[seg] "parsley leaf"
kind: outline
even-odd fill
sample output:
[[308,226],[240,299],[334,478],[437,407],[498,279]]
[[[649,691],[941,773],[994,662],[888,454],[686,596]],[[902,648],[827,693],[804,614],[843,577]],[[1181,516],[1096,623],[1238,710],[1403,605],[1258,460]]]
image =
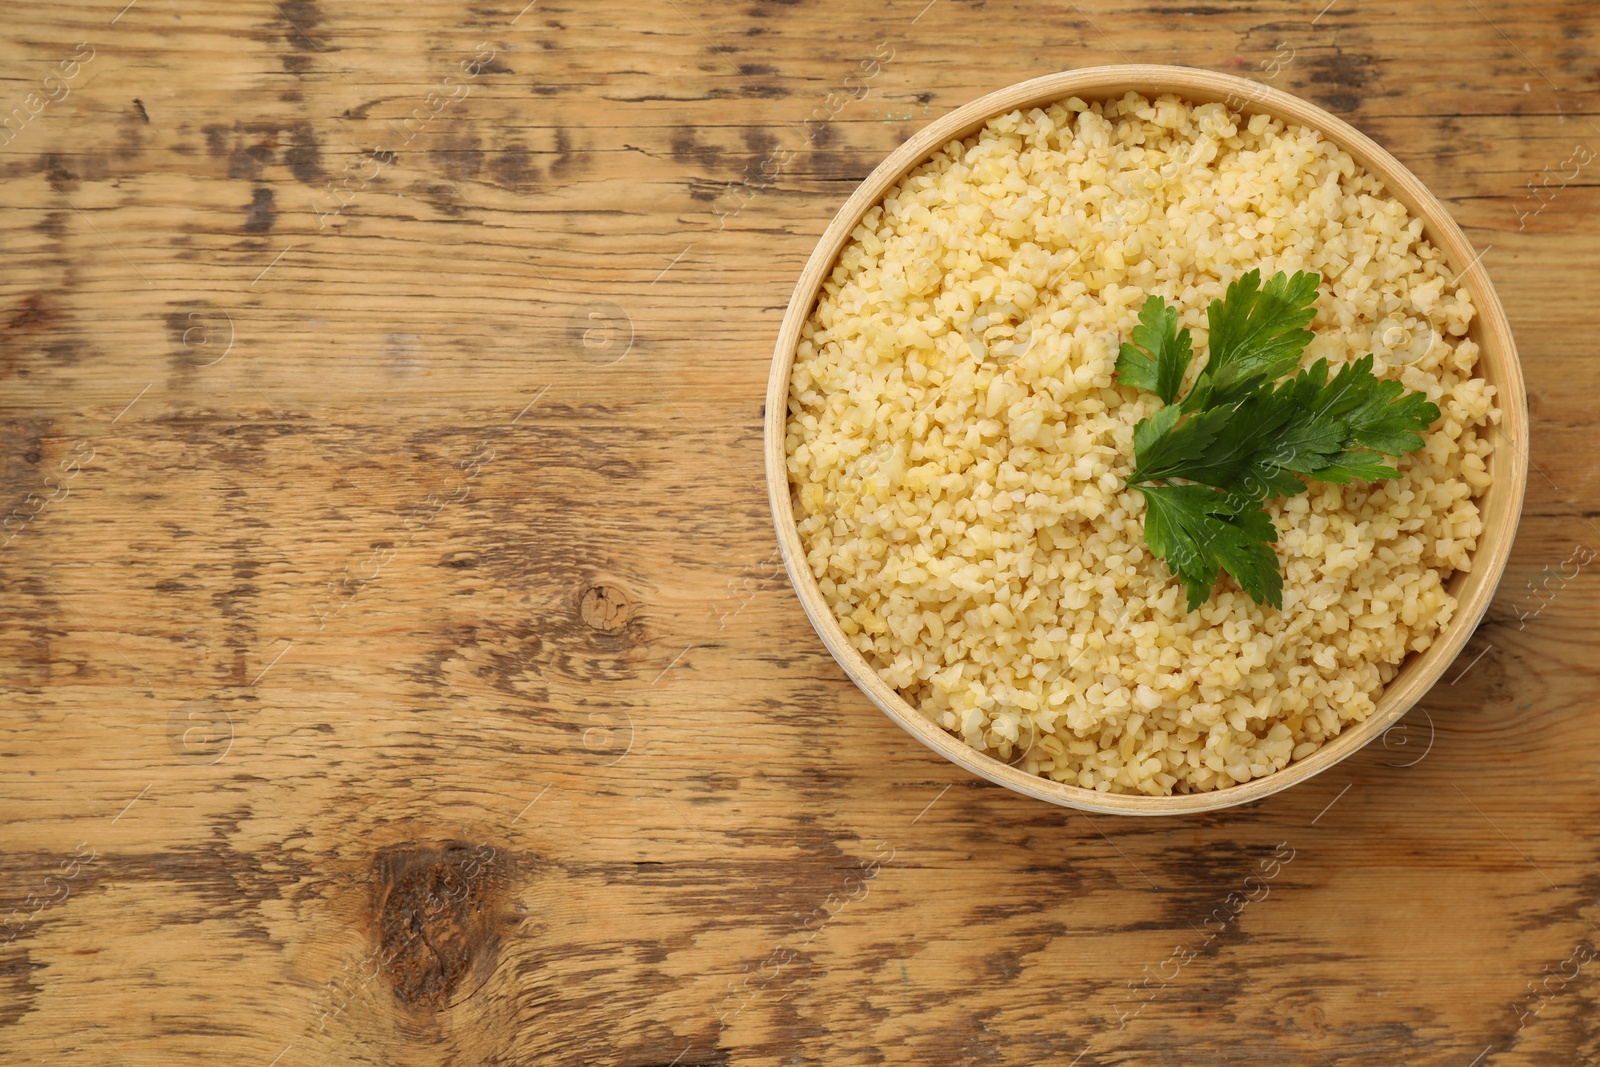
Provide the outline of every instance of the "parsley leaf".
[[1256,602],[1270,601],[1281,607],[1282,579],[1275,553],[1269,546],[1277,537],[1269,515],[1253,500],[1197,485],[1137,485],[1137,489],[1146,499],[1145,535],[1152,552],[1166,560],[1171,571],[1186,583],[1187,610],[1195,610],[1209,597],[1219,569],[1225,569]]
[[1350,429],[1350,441],[1361,448],[1398,456],[1423,448],[1424,442],[1420,434],[1439,418],[1439,408],[1420,393],[1407,393],[1401,383],[1391,380],[1375,380],[1370,377],[1373,357],[1369,354],[1354,364],[1347,365],[1329,388],[1339,385],[1347,373],[1353,378],[1348,387],[1359,399],[1346,416]]
[[1291,277],[1279,271],[1263,288],[1259,269],[1253,269],[1228,286],[1223,300],[1215,300],[1208,306],[1209,355],[1185,404],[1186,411],[1238,402],[1265,382],[1270,382],[1293,370],[1314,335],[1304,328],[1315,318],[1314,306],[1321,275],[1299,271]]
[[1329,464],[1319,469],[1314,476],[1318,480],[1333,483],[1346,483],[1358,481],[1375,481],[1396,477],[1400,474],[1396,469],[1382,462],[1382,454],[1375,451],[1358,449],[1339,453]]
[[1151,296],[1132,335],[1144,351],[1125,343],[1117,365],[1120,382],[1156,393],[1165,405],[1134,427],[1135,470],[1128,482],[1146,500],[1145,535],[1149,547],[1186,586],[1190,611],[1204,602],[1221,571],[1227,571],[1256,602],[1282,607],[1282,576],[1271,546],[1277,539],[1265,502],[1307,491],[1302,477],[1336,484],[1399,477],[1383,457],[1403,455],[1424,446],[1422,435],[1439,417],[1439,409],[1421,393],[1408,393],[1400,383],[1376,378],[1371,354],[1344,366],[1329,380],[1329,362],[1321,359],[1280,383],[1275,380],[1294,370],[1312,334],[1302,328],[1311,322],[1319,275],[1278,273],[1262,287],[1259,271],[1251,271],[1229,287],[1225,298],[1210,305],[1211,352],[1186,399],[1176,397],[1192,355],[1187,331],[1177,331],[1177,311]]
[[1178,330],[1178,309],[1167,305],[1159,296],[1150,295],[1139,314],[1140,325],[1132,330],[1133,343],[1122,343],[1116,366],[1116,377],[1121,384],[1153,392],[1162,398],[1164,404],[1171,404],[1176,396],[1193,355],[1190,332],[1187,328]]
[[1344,367],[1328,382],[1328,361],[1320,360],[1277,388],[1274,397],[1285,397],[1301,412],[1297,421],[1278,442],[1278,453],[1269,459],[1278,466],[1322,481],[1341,482],[1398,477],[1398,471],[1380,462],[1382,454],[1401,456],[1424,446],[1420,434],[1439,418],[1440,410],[1421,393],[1406,393],[1402,383],[1376,378],[1372,371],[1373,358],[1370,354]]
[[1269,393],[1248,398],[1236,407],[1217,407],[1199,413],[1179,422],[1160,439],[1150,440],[1145,452],[1138,451],[1136,426],[1136,470],[1130,481],[1135,482],[1180,478],[1226,490],[1245,487],[1255,496],[1294,495],[1304,490],[1298,480],[1279,471],[1275,462],[1280,436],[1296,413],[1290,400]]
[[1227,420],[1228,412],[1220,409],[1183,420],[1184,413],[1179,405],[1169,404],[1135,426],[1135,453],[1138,466],[1130,482],[1154,481],[1176,476],[1189,476],[1183,473],[1196,456],[1204,455]]

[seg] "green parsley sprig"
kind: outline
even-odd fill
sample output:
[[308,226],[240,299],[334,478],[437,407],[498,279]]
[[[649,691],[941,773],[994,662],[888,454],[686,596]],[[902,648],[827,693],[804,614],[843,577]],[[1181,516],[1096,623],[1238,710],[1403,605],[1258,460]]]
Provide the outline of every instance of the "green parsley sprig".
[[1373,375],[1371,354],[1344,366],[1330,378],[1326,359],[1295,371],[1313,335],[1309,330],[1321,276],[1315,273],[1275,274],[1263,287],[1259,270],[1252,270],[1228,286],[1225,296],[1208,307],[1209,356],[1185,395],[1179,396],[1194,354],[1189,329],[1178,329],[1178,310],[1152,294],[1143,306],[1130,343],[1121,345],[1116,371],[1118,382],[1157,394],[1165,406],[1135,426],[1135,470],[1127,482],[1146,499],[1145,538],[1150,548],[1186,586],[1188,611],[1203,605],[1223,569],[1257,602],[1282,608],[1282,577],[1273,548],[1277,533],[1264,504],[1307,491],[1306,478],[1336,484],[1399,477],[1383,459],[1422,448],[1422,434],[1439,418],[1439,409],[1423,395]]

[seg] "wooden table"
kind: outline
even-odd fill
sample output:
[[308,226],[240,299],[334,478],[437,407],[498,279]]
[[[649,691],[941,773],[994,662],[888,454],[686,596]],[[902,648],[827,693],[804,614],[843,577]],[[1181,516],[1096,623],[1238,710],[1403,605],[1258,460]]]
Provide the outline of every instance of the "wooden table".
[[[1244,5],[811,0],[341,4],[304,0],[98,0],[11,6],[4,27],[0,313],[3,677],[0,1059],[15,1064],[621,1064],[1561,1064],[1600,1062],[1597,655],[1596,462],[1598,15],[1585,3],[1265,1]],[[777,567],[759,460],[760,405],[772,339],[795,276],[830,214],[882,156],[931,117],[1004,84],[1068,66],[1171,61],[1250,74],[1342,113],[1398,154],[1447,202],[1484,254],[1516,328],[1534,405],[1534,470],[1514,561],[1488,621],[1425,705],[1336,771],[1254,807],[1184,820],[1131,821],[1065,812],[973,780],[914,744],[863,699],[824,651]]]

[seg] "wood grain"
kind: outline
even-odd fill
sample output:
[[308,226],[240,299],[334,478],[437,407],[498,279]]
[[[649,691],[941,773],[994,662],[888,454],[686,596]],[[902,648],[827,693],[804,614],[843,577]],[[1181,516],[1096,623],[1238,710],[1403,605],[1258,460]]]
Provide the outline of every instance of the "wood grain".
[[[764,1064],[1568,1064],[1600,1061],[1595,964],[1578,962],[1600,923],[1595,566],[1564,563],[1600,540],[1593,501],[1599,211],[1592,163],[1563,179],[1576,144],[1598,148],[1595,16],[1584,3],[1251,4],[757,1],[742,5],[370,4],[100,0],[10,9],[0,37],[0,118],[25,111],[0,138],[0,517],[18,515],[0,536],[0,811],[0,1049],[17,1064]],[[1516,335],[1533,414],[1527,506],[1504,583],[1456,667],[1394,731],[1315,781],[1237,811],[1137,822],[1060,810],[977,781],[908,739],[853,687],[813,633],[780,570],[761,475],[761,395],[782,310],[811,247],[857,182],[920,126],[986,92],[1037,74],[1109,62],[1176,62],[1249,75],[1328,107],[1386,146],[1447,204],[1484,257]],[[881,43],[895,52],[862,98],[821,123],[814,114]],[[811,116],[817,143],[772,177],[760,165]]]

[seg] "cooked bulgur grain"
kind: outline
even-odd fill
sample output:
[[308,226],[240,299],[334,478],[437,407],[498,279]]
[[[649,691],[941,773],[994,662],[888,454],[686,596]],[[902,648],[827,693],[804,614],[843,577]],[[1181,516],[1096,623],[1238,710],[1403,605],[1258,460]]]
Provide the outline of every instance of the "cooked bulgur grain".
[[[1150,101],[1132,93],[1100,104],[1074,100],[994,118],[976,136],[948,144],[870,209],[841,254],[803,331],[793,369],[786,446],[798,527],[812,571],[848,638],[910,704],[974,747],[1048,778],[1103,791],[1167,794],[1217,789],[1277,771],[1374,711],[1374,700],[1408,652],[1426,649],[1456,609],[1442,583],[1469,565],[1482,527],[1475,500],[1489,484],[1486,424],[1498,420],[1493,387],[1472,375],[1479,349],[1466,335],[1474,309],[1421,225],[1345,152],[1312,130],[1165,96]],[[1398,461],[1401,478],[1369,485],[1312,485],[1310,493],[1271,504],[1285,578],[1283,611],[1254,605],[1229,578],[1199,611],[1185,612],[1183,587],[1143,545],[1141,496],[1126,489],[1134,425],[1160,402],[1112,381],[1114,361],[1148,293],[1175,304],[1203,352],[1209,304],[1242,272],[1319,271],[1323,279],[1307,361],[1326,356],[1335,366],[1376,351],[1378,373],[1424,393],[1442,409],[1423,449]]]

